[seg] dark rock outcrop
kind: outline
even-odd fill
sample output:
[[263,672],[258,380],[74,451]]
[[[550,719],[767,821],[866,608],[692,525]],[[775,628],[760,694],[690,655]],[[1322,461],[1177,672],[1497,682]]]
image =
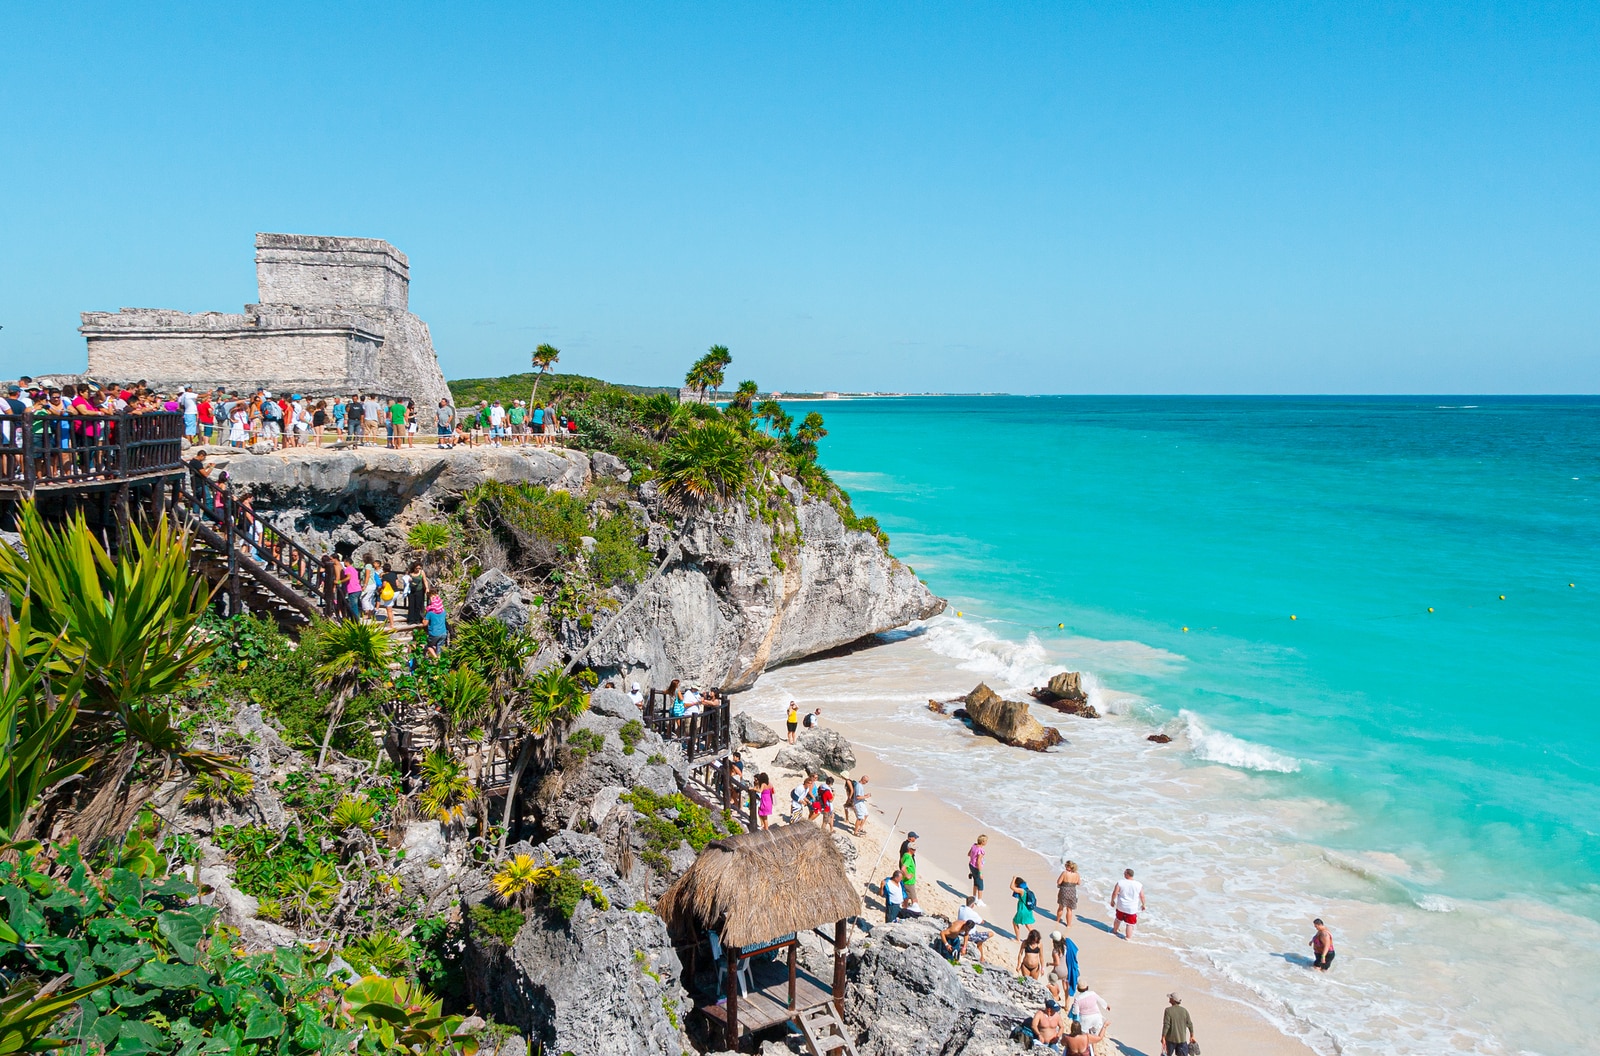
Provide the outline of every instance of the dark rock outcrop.
[[862,1056],[989,1056],[1020,1051],[1009,1036],[1016,1025],[1031,1016],[1039,992],[1027,990],[1003,970],[976,974],[969,964],[954,967],[932,947],[940,925],[928,918],[874,927],[869,939],[853,947],[854,977],[846,1003],[847,1022],[863,1034],[858,1049]]
[[1034,699],[1063,713],[1085,718],[1100,718],[1098,711],[1090,704],[1082,685],[1082,675],[1078,672],[1060,672],[1051,678],[1046,687],[1033,689],[1030,694]]
[[965,699],[967,714],[974,728],[986,733],[1008,744],[1036,751],[1043,751],[1063,741],[1059,731],[1045,726],[1032,717],[1025,702],[1005,700],[981,682]]
[[468,619],[490,618],[498,620],[515,632],[526,631],[530,621],[530,605],[519,585],[504,571],[492,569],[478,576],[469,588],[461,609],[461,615]]
[[1172,737],[1166,734],[1153,734],[1146,737],[1147,741],[1162,744],[1171,743]]
[[746,712],[741,712],[734,715],[731,720],[731,735],[734,741],[742,746],[762,748],[777,744],[780,738],[777,732],[752,717]]

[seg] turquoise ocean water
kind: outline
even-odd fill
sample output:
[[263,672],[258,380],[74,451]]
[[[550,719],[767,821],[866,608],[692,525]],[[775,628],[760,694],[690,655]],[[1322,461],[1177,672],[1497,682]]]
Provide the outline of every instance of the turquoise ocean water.
[[[1283,837],[1350,854],[1352,860],[1397,862],[1383,889],[1425,907],[1463,902],[1541,906],[1586,926],[1600,914],[1600,399],[951,397],[827,402],[824,460],[863,513],[878,516],[896,552],[986,636],[1032,650],[1050,666],[1078,658],[1098,682],[1133,700],[1125,721],[1187,731],[1194,766],[1227,766],[1250,774],[1250,796],[1306,804]],[[1542,1048],[1506,1036],[1507,1050]]]

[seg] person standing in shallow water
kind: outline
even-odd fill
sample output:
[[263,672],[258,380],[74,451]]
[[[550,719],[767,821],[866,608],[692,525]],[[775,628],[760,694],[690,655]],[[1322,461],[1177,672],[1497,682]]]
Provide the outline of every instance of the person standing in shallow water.
[[1119,934],[1119,929],[1126,926],[1126,933],[1121,936],[1130,941],[1140,912],[1145,909],[1145,901],[1141,883],[1134,879],[1134,871],[1130,868],[1125,870],[1123,878],[1114,887],[1108,906],[1115,911],[1115,921],[1112,932],[1114,936]]
[[1314,956],[1312,967],[1324,971],[1331,968],[1335,955],[1333,935],[1320,917],[1313,920],[1315,931],[1310,943]]
[[799,718],[796,702],[791,701],[788,707],[786,721],[788,743],[792,745],[796,743]]

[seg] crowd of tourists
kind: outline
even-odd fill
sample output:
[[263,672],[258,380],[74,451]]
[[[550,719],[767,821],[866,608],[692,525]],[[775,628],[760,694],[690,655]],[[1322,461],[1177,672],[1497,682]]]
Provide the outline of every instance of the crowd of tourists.
[[[182,414],[184,437],[191,443],[245,448],[265,443],[277,448],[332,445],[359,446],[383,442],[388,449],[413,448],[426,423],[413,398],[369,393],[323,398],[258,389],[249,392],[183,387],[172,393],[158,393],[144,381],[128,384],[88,381],[46,385],[25,376],[0,387],[0,476],[19,476],[22,427],[14,416],[36,416],[30,427],[42,460],[63,475],[90,473],[116,424],[92,421],[97,417],[158,412]],[[558,443],[579,433],[577,418],[549,403],[530,409],[525,400],[483,400],[472,406],[457,407],[446,397],[433,410],[436,448],[463,446],[515,446]],[[49,415],[71,416],[68,422],[49,422]]]

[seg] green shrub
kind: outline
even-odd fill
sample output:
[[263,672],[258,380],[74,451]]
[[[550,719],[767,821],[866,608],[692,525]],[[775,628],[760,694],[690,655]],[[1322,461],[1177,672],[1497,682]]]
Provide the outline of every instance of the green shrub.
[[579,729],[574,731],[567,737],[566,746],[577,759],[584,759],[589,755],[601,750],[604,743],[604,736],[596,731],[585,729]]
[[473,926],[482,932],[495,938],[503,945],[509,947],[513,944],[526,919],[522,911],[514,908],[496,908],[484,902],[468,907],[468,918]]
[[698,854],[710,841],[730,834],[728,824],[680,793],[662,796],[640,786],[621,797],[640,814],[639,827],[646,837],[646,846],[640,858],[659,873],[667,873],[670,867],[669,853],[685,841]]
[[618,736],[624,747],[624,754],[633,754],[636,746],[646,732],[642,722],[636,719],[628,719],[618,731]]

